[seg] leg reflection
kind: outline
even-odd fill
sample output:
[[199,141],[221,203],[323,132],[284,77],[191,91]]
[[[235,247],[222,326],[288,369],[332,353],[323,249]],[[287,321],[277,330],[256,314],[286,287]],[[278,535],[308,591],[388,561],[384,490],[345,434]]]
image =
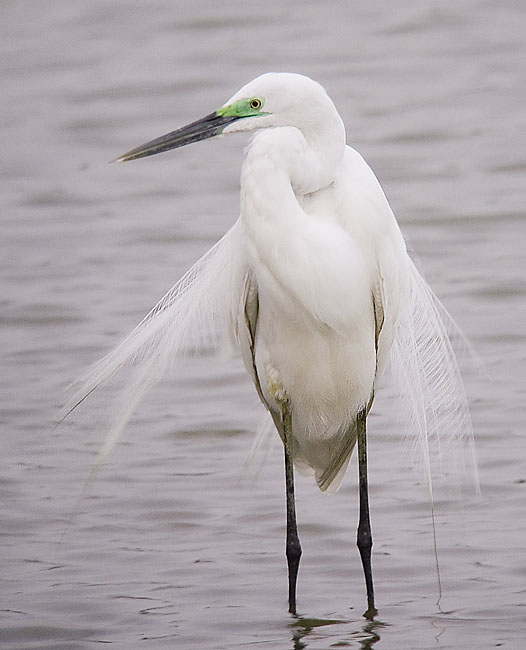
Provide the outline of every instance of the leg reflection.
[[[373,650],[374,646],[380,641],[380,630],[387,625],[377,620],[368,621],[359,630],[349,631],[349,621],[329,619],[313,619],[304,617],[293,622],[294,632],[292,638],[292,650],[306,650],[309,646],[309,635],[313,635],[312,642],[316,641],[319,648],[320,638],[324,636],[321,627],[328,626],[326,635],[327,647],[358,647],[362,650]],[[337,629],[336,625],[345,627]]]

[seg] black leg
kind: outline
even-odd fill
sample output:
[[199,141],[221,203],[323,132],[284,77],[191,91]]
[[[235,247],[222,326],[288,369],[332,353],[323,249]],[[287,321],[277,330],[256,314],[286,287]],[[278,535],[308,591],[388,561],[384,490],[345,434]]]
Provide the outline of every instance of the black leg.
[[366,424],[366,411],[362,410],[358,415],[357,425],[359,477],[360,514],[357,535],[357,544],[360,554],[362,562],[367,593],[367,598],[368,608],[364,615],[367,619],[372,619],[377,613],[374,602],[374,593],[371,561],[372,539],[369,511],[368,488],[367,465]]
[[288,399],[281,404],[281,410],[284,438],[285,472],[286,488],[287,522],[286,554],[288,566],[289,600],[289,613],[296,615],[296,586],[298,570],[302,551],[297,531],[295,504],[294,481],[294,473],[291,449],[292,421]]

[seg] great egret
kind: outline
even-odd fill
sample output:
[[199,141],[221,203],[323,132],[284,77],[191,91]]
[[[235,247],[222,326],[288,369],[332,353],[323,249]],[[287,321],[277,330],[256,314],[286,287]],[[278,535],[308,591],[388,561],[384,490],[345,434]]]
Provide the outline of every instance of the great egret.
[[398,225],[376,177],[360,155],[345,143],[345,127],[331,99],[317,82],[295,73],[268,73],[253,80],[216,111],[199,120],[127,152],[116,160],[128,161],[163,152],[221,134],[255,132],[247,148],[241,172],[241,215],[225,236],[184,275],[118,348],[93,367],[71,402],[70,410],[128,361],[136,367],[122,405],[99,458],[109,450],[145,389],[162,375],[177,355],[218,341],[220,332],[229,332],[240,346],[244,363],[261,401],[269,412],[284,445],[287,515],[286,551],[289,580],[289,611],[296,614],[296,583],[301,551],[296,525],[293,467],[313,475],[321,491],[333,491],[339,487],[354,447],[358,443],[360,512],[357,539],[365,577],[369,617],[376,614],[371,563],[372,541],[368,503],[366,419],[372,405],[378,379],[389,359],[411,417],[411,428],[421,449],[431,488],[433,446],[437,451],[442,471],[451,472],[451,462],[472,455],[472,435],[467,402],[448,333],[454,325],[411,261]]

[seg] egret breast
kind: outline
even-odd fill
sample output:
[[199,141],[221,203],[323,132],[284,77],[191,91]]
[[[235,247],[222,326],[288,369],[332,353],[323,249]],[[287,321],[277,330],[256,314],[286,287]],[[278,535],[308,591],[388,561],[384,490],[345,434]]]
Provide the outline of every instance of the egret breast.
[[[357,413],[369,403],[373,389],[376,369],[375,326],[372,296],[376,267],[368,252],[345,228],[338,212],[336,188],[331,184],[313,193],[297,196],[280,160],[279,148],[275,140],[261,139],[245,160],[242,177],[242,219],[245,229],[249,264],[256,279],[259,303],[254,354],[255,366],[265,401],[279,413],[279,400],[285,395],[290,402],[296,455],[318,472],[331,457],[331,439],[342,434],[355,420]],[[264,152],[263,144],[274,145]]]

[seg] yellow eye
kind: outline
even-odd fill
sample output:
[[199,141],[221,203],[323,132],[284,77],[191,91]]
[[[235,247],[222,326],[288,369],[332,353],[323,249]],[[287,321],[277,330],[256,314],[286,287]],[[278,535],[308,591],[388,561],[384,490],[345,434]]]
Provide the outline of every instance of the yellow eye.
[[251,109],[255,110],[259,110],[260,109],[262,105],[262,101],[258,98],[254,98],[250,100],[249,104]]

